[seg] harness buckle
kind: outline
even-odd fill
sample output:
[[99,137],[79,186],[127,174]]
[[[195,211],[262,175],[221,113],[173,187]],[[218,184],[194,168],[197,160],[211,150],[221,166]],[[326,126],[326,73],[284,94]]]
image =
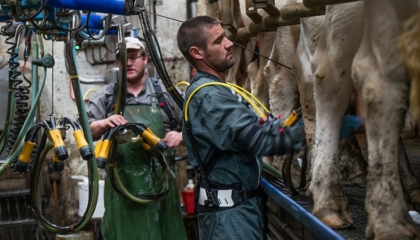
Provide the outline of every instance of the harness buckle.
[[220,190],[209,188],[209,192],[211,199],[208,198],[207,193],[205,188],[200,188],[198,203],[202,205],[210,207],[230,207],[234,206],[234,203],[232,197],[232,190]]
[[[240,191],[233,189],[215,189],[211,188],[209,189],[212,199],[210,202],[205,188],[200,187],[198,202],[198,204],[208,207],[220,207],[224,208],[229,207],[233,207],[242,203],[251,198],[255,197],[255,190],[247,191]],[[217,202],[219,204],[208,205],[212,201],[213,203]]]

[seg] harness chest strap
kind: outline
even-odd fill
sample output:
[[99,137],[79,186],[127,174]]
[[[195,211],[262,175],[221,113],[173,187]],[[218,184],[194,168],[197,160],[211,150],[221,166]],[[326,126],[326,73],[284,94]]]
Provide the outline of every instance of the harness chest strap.
[[[153,88],[160,107],[163,108],[163,109],[165,113],[168,117],[170,122],[170,127],[172,130],[177,126],[177,122],[172,113],[172,112],[169,107],[164,96],[163,92],[158,80],[154,78],[149,78],[152,82]],[[118,83],[115,83],[113,91],[113,96],[111,102],[108,107],[107,112],[111,112],[114,110],[117,97],[118,93]]]
[[172,114],[172,112],[169,107],[164,96],[163,92],[158,80],[153,78],[151,78],[155,92],[157,96],[158,101],[161,108],[163,108],[164,111],[168,117],[170,122],[170,128],[173,129],[177,126],[177,123],[175,119]]

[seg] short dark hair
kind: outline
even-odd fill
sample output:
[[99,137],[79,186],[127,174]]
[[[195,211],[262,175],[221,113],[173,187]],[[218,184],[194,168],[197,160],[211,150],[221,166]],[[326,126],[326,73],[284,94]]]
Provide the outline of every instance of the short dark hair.
[[184,21],[178,29],[177,38],[178,47],[181,52],[188,61],[195,67],[195,62],[194,58],[190,55],[189,50],[192,46],[196,46],[205,50],[207,49],[207,36],[204,31],[211,28],[216,25],[220,25],[221,22],[217,19],[207,16],[197,16]]

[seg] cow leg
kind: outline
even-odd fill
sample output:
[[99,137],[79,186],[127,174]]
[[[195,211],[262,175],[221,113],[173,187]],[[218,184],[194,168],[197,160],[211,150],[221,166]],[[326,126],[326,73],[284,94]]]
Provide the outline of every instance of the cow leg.
[[409,86],[409,78],[401,61],[399,52],[397,48],[397,38],[399,31],[400,22],[409,16],[416,7],[415,1],[404,0],[400,1],[384,1],[372,0],[365,2],[366,22],[363,41],[353,63],[353,78],[363,98],[365,113],[368,148],[369,167],[367,179],[367,191],[365,203],[368,216],[368,223],[366,229],[366,237],[378,239],[414,239],[418,234],[417,230],[408,213],[408,208],[404,201],[398,165],[398,148],[400,133],[408,106]]
[[[366,209],[368,213],[368,222],[366,234],[369,239],[374,236],[392,239],[396,236],[401,236],[406,235],[408,238],[413,236],[414,228],[408,215],[408,209],[404,201],[403,193],[398,168],[398,140],[403,121],[402,117],[407,108],[408,86],[402,87],[397,84],[393,84],[376,70],[374,73],[371,68],[367,69],[368,73],[363,77],[361,73],[363,66],[361,57],[357,56],[355,60],[354,71],[359,79],[366,77],[365,81],[362,87],[365,106],[366,130],[368,145],[369,170],[367,180]],[[371,61],[367,66],[371,66],[375,63]],[[387,89],[386,93],[383,89]]]
[[341,184],[341,171],[338,163],[339,159],[339,155],[338,148],[340,128],[343,115],[348,107],[353,86],[350,75],[351,63],[361,40],[361,36],[360,29],[352,29],[353,26],[363,27],[362,19],[362,7],[361,3],[351,3],[346,4],[327,6],[325,26],[325,50],[320,46],[317,47],[324,53],[315,73],[315,80],[314,87],[315,91],[316,113],[316,138],[315,142],[316,150],[316,155],[313,166],[313,174],[311,183],[309,187],[313,194],[314,204],[313,214],[329,226],[335,229],[347,228],[353,225],[353,221],[348,211],[348,201],[343,192]]
[[[313,194],[314,204],[313,214],[329,226],[335,229],[345,228],[352,225],[352,220],[347,211],[348,202],[343,192],[341,184],[341,172],[338,163],[338,143],[341,119],[347,107],[342,103],[348,101],[350,96],[345,90],[351,89],[351,85],[344,79],[336,78],[331,69],[333,64],[326,58],[319,66],[316,72],[315,84],[316,120],[317,118],[316,129],[316,138],[315,142],[316,150],[316,155],[313,165],[313,174],[311,183],[309,188]],[[336,104],[341,103],[341,106]]]
[[[303,19],[301,20],[300,35],[298,44],[295,56],[293,60],[292,68],[295,75],[300,96],[300,104],[302,108],[302,114],[304,122],[306,142],[307,146],[307,155],[306,153],[308,168],[306,178],[309,186],[312,176],[312,168],[315,151],[314,145],[315,141],[316,110],[314,96],[314,72],[318,63],[317,59],[314,55],[320,38],[320,33],[319,29],[321,29],[324,23],[324,16],[320,16],[318,17],[314,17]],[[308,196],[312,195],[311,191],[307,188],[307,194]]]
[[[277,30],[273,47],[270,57],[272,61],[268,61],[267,65],[264,68],[264,77],[267,81],[269,94],[269,104],[271,113],[275,116],[280,115],[284,117],[287,116],[295,109],[299,106],[299,94],[297,88],[296,80],[293,72],[286,67],[291,67],[291,62],[294,56],[299,36],[299,26],[288,26],[279,28]],[[274,164],[278,169],[282,169],[284,163],[285,157],[273,157]],[[300,175],[300,171],[297,165],[292,165],[294,172],[292,173],[293,177]]]

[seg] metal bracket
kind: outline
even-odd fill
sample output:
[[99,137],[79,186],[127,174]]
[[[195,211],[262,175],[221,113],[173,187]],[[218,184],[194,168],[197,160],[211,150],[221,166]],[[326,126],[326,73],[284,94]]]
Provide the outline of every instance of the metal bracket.
[[223,28],[231,34],[227,34],[228,38],[234,38],[235,35],[236,37],[237,31],[235,24],[234,26],[234,21],[232,17],[232,5],[231,1],[221,1],[220,10],[220,16]]
[[274,0],[252,0],[254,4],[254,7],[257,9],[261,8],[262,9],[266,12],[271,16],[281,15],[280,14],[280,12],[278,8],[276,8]]
[[262,16],[257,12],[257,8],[255,8],[253,1],[254,0],[246,0],[246,15],[256,24],[261,23],[262,21]]

